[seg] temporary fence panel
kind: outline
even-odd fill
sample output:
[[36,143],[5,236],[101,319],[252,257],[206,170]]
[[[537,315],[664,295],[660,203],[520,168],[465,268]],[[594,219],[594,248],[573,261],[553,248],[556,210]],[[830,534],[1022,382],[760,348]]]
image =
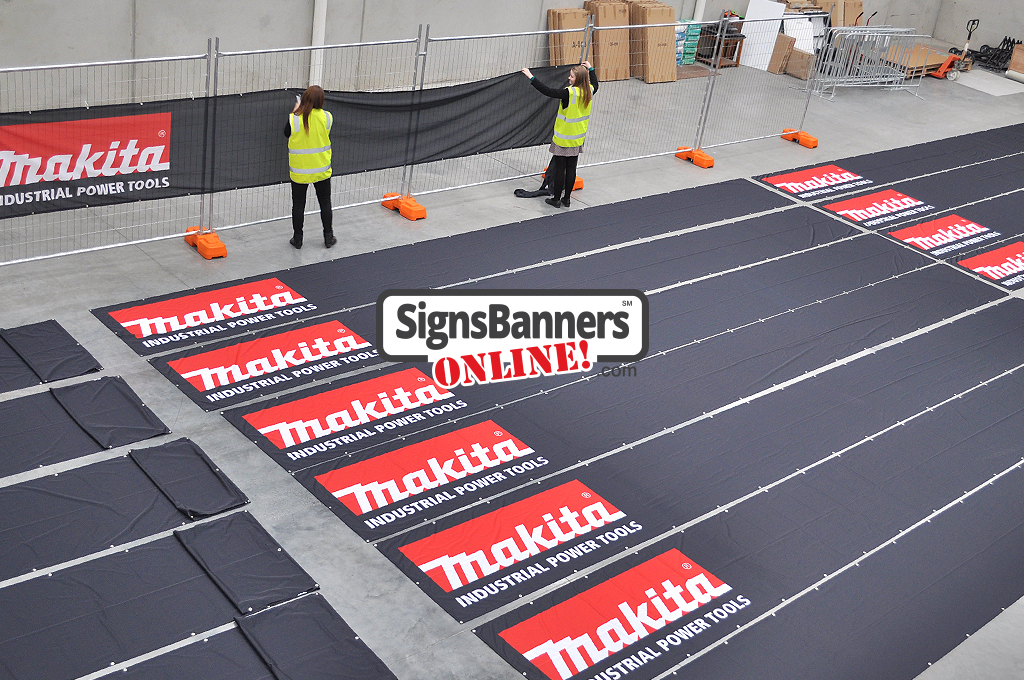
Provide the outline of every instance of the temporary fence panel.
[[782,19],[738,20],[727,19],[704,29],[697,58],[713,66],[715,73],[696,146],[707,149],[723,145],[781,136],[785,129],[801,129],[809,98],[808,79],[813,73],[815,63],[814,42],[814,27],[810,19],[786,17]]
[[[425,44],[421,89],[429,89],[454,86],[516,73],[525,67],[533,68],[580,63],[584,58],[587,29],[580,28],[477,36],[429,37],[429,26]],[[550,158],[545,145],[500,150],[418,164],[411,168],[403,193],[424,194],[540,174]],[[514,107],[521,104],[510,100],[504,105]],[[538,92],[532,92],[538,98],[544,97]]]
[[[96,191],[113,187],[131,197],[131,163],[141,160],[128,139],[93,139],[87,130],[99,123],[65,126],[66,121],[93,121],[106,115],[119,121],[107,125],[112,134],[127,130],[131,117],[154,111],[145,104],[161,102],[165,110],[168,102],[202,99],[207,93],[210,54],[175,57],[0,69],[0,171],[0,231],[0,262],[10,262],[156,239],[181,232],[199,221],[200,197],[180,188],[176,197],[141,201],[147,190],[137,192],[141,200],[69,209],[54,209],[63,196],[86,197],[74,203],[81,206]],[[176,129],[176,133],[202,138],[204,121],[193,116],[183,123],[189,130]],[[115,151],[115,158],[83,163],[98,152]],[[15,133],[14,128],[33,123],[44,126],[34,128],[30,135]],[[89,182],[88,177],[109,177],[108,187]],[[161,136],[160,144],[169,146],[170,140]],[[116,168],[125,167],[129,175]]]
[[[288,90],[298,95],[311,84],[318,84],[330,93],[409,92],[411,98],[415,85],[420,38],[402,40],[310,47],[234,52],[217,52],[217,94],[246,96],[254,93]],[[287,176],[283,171],[280,183],[220,192],[214,198],[212,215],[214,228],[225,229],[284,219],[290,215],[291,195]],[[403,168],[400,163],[394,167],[351,174],[336,174],[331,181],[331,199],[334,209],[380,201],[385,193],[396,192],[402,181]],[[284,159],[287,153],[287,141],[282,132],[294,101],[284,99],[279,117],[266,122],[280,132],[280,147],[275,149],[251,148],[252,154],[275,153]],[[310,215],[320,213],[314,192],[308,191],[305,212]],[[344,144],[334,144],[332,151],[336,158],[345,156]],[[335,125],[345,126],[346,120],[335,120]]]
[[814,93],[833,99],[839,87],[868,87],[898,89],[919,86],[929,50],[922,44],[928,37],[916,33],[915,29],[880,26],[876,27],[845,27],[832,29],[828,32],[826,41],[812,86]]
[[696,59],[697,44],[704,27],[715,25],[692,22],[678,23],[671,20],[671,8],[663,5],[650,9],[638,4],[627,26],[594,26],[592,44],[593,61],[601,81],[600,91],[595,99],[586,148],[580,160],[581,167],[675,153],[680,146],[693,146],[705,98],[708,94],[714,69]]

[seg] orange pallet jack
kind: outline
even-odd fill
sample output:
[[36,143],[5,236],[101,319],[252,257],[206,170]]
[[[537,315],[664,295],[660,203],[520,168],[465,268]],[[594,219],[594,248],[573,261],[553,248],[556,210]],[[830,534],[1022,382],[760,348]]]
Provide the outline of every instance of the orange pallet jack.
[[968,36],[963,51],[959,54],[955,54],[951,53],[937,70],[928,74],[937,78],[944,78],[951,81],[955,81],[959,76],[960,72],[964,72],[969,71],[973,63],[969,55],[969,50],[970,40],[974,31],[978,28],[980,22],[977,18],[968,22],[967,26]]

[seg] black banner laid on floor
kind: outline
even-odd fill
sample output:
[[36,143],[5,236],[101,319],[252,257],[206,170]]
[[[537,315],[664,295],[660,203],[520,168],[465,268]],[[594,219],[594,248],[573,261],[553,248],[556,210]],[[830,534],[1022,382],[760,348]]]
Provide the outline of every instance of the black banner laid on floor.
[[193,350],[149,360],[157,369],[200,407],[208,411],[229,407],[256,397],[335,377],[381,361],[376,350],[366,336],[373,337],[373,308],[365,308],[348,314],[311,320],[272,331],[266,331]]
[[74,377],[101,370],[102,367],[88,351],[83,347],[54,319],[11,329],[0,330],[0,336],[30,367],[39,377],[42,382],[51,382],[67,378]]
[[[288,182],[287,139],[283,133],[296,93],[282,90],[216,97],[72,109],[0,114],[0,218]],[[332,168],[335,176],[543,144],[550,140],[558,101],[538,94],[519,72],[478,82],[414,92],[328,93],[324,107],[334,115]],[[564,82],[569,67],[536,68],[537,77],[553,85]]]
[[318,593],[252,615],[236,619],[239,628],[267,665],[274,670],[274,677],[283,680],[341,677],[357,680],[394,680],[395,676]]
[[275,604],[289,600],[319,587],[315,582],[248,512],[239,512],[227,517],[175,532],[176,537],[242,614],[258,611]]

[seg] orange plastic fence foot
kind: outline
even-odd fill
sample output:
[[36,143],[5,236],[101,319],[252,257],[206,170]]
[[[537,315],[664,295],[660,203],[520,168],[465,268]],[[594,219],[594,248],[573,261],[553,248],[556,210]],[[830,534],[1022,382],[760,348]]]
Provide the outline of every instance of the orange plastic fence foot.
[[196,247],[196,239],[200,234],[202,230],[202,226],[194,226],[186,228],[186,233],[184,237],[185,242],[192,247]]
[[792,129],[785,129],[781,139],[797,142],[802,146],[809,148],[816,148],[818,145],[818,139],[803,131]]
[[714,158],[702,150],[698,149],[693,149],[689,147],[678,147],[675,156],[681,159],[690,161],[695,165],[702,168],[710,168],[714,166]]
[[[584,189],[584,182],[582,178],[577,175],[575,181],[573,188],[573,191],[578,191]],[[546,173],[548,168],[544,167],[542,174]]]
[[398,209],[400,214],[407,219],[414,221],[420,219],[424,219],[427,215],[425,207],[421,205],[411,196],[402,196],[398,201]]
[[198,251],[201,256],[208,260],[217,257],[226,257],[226,247],[215,233],[203,233],[202,235],[196,237],[196,246]]
[[392,210],[399,210],[399,200],[401,197],[401,193],[388,193],[383,196],[382,206]]

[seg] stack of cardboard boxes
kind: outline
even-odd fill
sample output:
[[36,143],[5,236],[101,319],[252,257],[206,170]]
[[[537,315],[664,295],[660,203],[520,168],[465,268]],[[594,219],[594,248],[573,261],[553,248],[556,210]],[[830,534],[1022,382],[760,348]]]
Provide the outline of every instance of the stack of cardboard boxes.
[[[635,27],[630,29],[630,75],[643,79],[646,83],[670,82],[676,80],[676,44],[675,13],[674,7],[655,0],[629,0],[629,24]],[[639,28],[637,26],[667,24],[654,28]]]
[[548,30],[581,29],[577,31],[549,35],[549,55],[551,65],[579,64],[585,39],[585,29],[587,21],[587,13],[585,9],[572,8],[568,9],[548,9]]
[[584,9],[593,19],[594,30],[593,35],[592,61],[599,81],[622,80],[630,78],[629,65],[629,8],[626,2],[611,0],[587,0],[584,4]]
[[[583,9],[548,9],[548,30],[585,28],[588,14],[593,18],[593,41],[590,58],[600,81],[624,80],[634,76],[649,83],[676,81],[676,47],[675,12],[672,6],[653,0],[586,0]],[[579,63],[584,32],[564,34],[555,34],[550,37],[550,60],[553,65]],[[667,24],[653,28],[629,28],[629,25]]]
[[831,5],[831,26],[836,27],[860,25],[864,25],[866,20],[863,17],[863,4],[862,0],[827,0],[825,10]]

